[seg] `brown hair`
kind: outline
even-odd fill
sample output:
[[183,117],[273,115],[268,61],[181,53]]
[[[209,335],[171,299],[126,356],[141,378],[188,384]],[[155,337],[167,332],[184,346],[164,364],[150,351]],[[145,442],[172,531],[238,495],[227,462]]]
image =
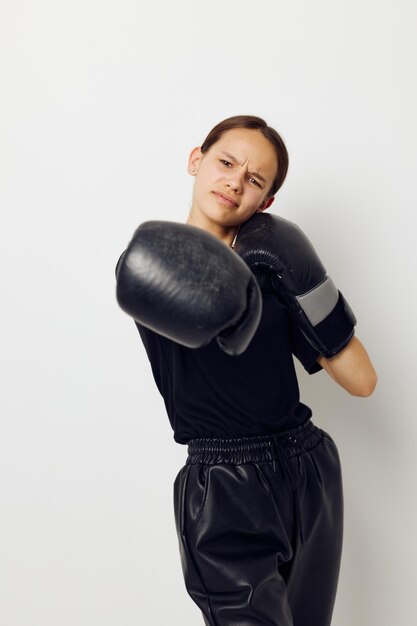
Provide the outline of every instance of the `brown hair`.
[[282,185],[286,177],[288,169],[288,153],[283,140],[276,130],[268,126],[264,119],[255,116],[241,115],[231,117],[224,120],[217,124],[209,133],[201,146],[201,151],[203,154],[209,150],[213,144],[215,144],[226,131],[236,128],[240,128],[255,129],[260,131],[264,137],[270,141],[274,148],[276,153],[278,166],[277,170],[277,174],[272,184],[268,197],[272,197],[279,189]]

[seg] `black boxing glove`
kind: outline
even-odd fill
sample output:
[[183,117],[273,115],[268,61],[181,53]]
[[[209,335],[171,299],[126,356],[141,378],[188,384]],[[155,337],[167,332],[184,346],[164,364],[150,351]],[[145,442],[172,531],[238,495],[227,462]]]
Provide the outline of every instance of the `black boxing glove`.
[[308,239],[297,225],[283,218],[270,214],[256,214],[241,226],[236,237],[234,249],[244,260],[256,275],[261,288],[272,288],[289,309],[306,338],[319,353],[328,358],[335,355],[343,349],[353,336],[356,319],[348,304],[327,273],[312,245]]
[[195,226],[165,221],[148,221],[139,226],[127,248],[119,259],[116,268],[116,297],[121,308],[138,322],[161,335],[190,348],[202,347],[215,338],[223,351],[231,355],[241,354],[249,344],[258,326],[262,310],[261,291],[254,276],[244,261],[227,246],[213,235]]

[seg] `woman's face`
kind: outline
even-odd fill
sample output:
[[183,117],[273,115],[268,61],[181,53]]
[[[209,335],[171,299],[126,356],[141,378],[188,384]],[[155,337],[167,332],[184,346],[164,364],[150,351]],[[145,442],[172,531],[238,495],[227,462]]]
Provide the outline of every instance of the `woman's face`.
[[240,224],[249,219],[256,211],[260,211],[268,206],[268,195],[277,171],[277,159],[274,147],[258,130],[252,129],[239,128],[226,131],[221,137],[204,155],[198,146],[189,155],[188,172],[196,177],[191,212],[196,218],[200,217],[223,226],[232,226]]

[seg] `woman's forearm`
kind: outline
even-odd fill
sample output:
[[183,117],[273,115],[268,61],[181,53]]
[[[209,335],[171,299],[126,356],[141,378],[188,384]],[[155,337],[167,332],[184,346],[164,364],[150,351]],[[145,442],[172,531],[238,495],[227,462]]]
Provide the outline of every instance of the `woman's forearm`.
[[328,358],[320,356],[316,359],[326,372],[341,386],[352,395],[363,397],[370,396],[374,391],[377,381],[377,375],[367,352],[363,345],[355,335],[343,350],[334,357]]

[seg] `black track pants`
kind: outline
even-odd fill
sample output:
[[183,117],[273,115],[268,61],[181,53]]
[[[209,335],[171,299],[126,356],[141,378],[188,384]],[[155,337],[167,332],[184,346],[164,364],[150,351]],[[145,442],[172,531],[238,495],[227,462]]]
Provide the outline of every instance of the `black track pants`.
[[336,446],[330,436],[310,421],[300,427],[277,435],[232,439],[195,439],[188,442],[188,459],[174,481],[174,510],[186,590],[202,611],[206,626],[328,626],[331,622],[339,572],[342,544],[343,522],[343,501],[340,462]]

